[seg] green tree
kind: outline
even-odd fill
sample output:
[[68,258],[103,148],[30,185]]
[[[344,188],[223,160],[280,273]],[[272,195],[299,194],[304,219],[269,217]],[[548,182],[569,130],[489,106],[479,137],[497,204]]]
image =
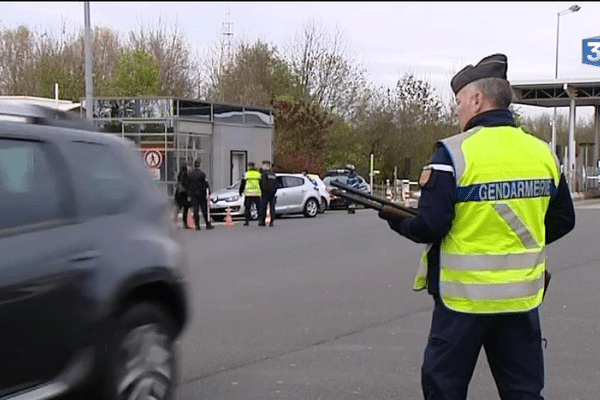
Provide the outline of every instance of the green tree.
[[273,101],[276,117],[275,134],[275,163],[279,171],[288,171],[292,172],[306,169],[314,173],[324,173],[325,165],[325,141],[326,133],[333,122],[329,114],[319,105],[314,102],[304,101],[282,96]]
[[229,62],[221,67],[218,79],[214,79],[215,84],[211,91],[212,100],[241,104],[246,104],[267,107],[279,96],[289,96],[293,85],[293,78],[286,63],[280,57],[276,48],[259,40],[253,44],[241,43],[237,46],[234,56]]
[[137,49],[131,52],[127,51],[122,52],[114,85],[117,96],[130,96],[157,95],[160,89],[159,73],[160,65],[153,56],[142,49]]

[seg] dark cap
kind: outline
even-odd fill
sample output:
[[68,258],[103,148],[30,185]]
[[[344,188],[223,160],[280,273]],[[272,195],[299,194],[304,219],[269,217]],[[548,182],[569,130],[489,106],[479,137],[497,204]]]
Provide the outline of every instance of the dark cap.
[[451,81],[451,86],[455,95],[466,85],[477,80],[487,78],[496,78],[507,79],[507,57],[503,54],[497,53],[483,58],[476,66],[468,65],[456,74]]
[[194,167],[199,168],[201,164],[199,160],[196,160],[194,163]]

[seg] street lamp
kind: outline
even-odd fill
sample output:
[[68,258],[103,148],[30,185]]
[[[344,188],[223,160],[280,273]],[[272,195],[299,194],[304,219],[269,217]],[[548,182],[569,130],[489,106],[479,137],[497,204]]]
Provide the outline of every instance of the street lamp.
[[[573,5],[565,10],[561,11],[557,13],[557,23],[556,36],[555,69],[555,75],[554,77],[556,81],[558,77],[558,73],[559,41],[559,28],[560,16],[570,13],[580,11],[581,7],[577,5]],[[557,110],[554,106],[554,113],[552,127],[551,147],[554,152],[556,149],[556,128],[557,116],[556,114]]]

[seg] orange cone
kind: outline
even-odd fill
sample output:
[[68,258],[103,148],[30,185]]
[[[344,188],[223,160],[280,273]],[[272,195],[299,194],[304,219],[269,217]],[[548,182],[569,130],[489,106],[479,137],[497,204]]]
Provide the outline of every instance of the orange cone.
[[271,221],[270,208],[269,204],[267,204],[266,211],[265,224],[266,226],[270,226]]
[[235,224],[232,218],[230,209],[231,208],[227,207],[227,213],[225,219],[225,225],[227,228],[231,228],[234,227]]
[[187,215],[187,224],[190,229],[194,229],[195,227],[195,222],[193,216],[193,212],[194,211],[190,210]]

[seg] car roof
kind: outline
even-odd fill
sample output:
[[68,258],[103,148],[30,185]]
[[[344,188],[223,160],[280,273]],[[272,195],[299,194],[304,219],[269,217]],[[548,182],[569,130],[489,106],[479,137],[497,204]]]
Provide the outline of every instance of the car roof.
[[129,144],[126,140],[109,133],[104,133],[93,131],[55,126],[42,125],[19,122],[0,120],[0,136],[11,138],[11,137],[18,138],[57,141],[88,141],[110,145]]
[[96,130],[92,123],[71,112],[66,112],[47,106],[7,100],[2,100],[0,103],[0,121],[3,117],[19,118],[23,118],[22,123],[26,123],[36,125],[40,125],[57,126],[85,130]]

